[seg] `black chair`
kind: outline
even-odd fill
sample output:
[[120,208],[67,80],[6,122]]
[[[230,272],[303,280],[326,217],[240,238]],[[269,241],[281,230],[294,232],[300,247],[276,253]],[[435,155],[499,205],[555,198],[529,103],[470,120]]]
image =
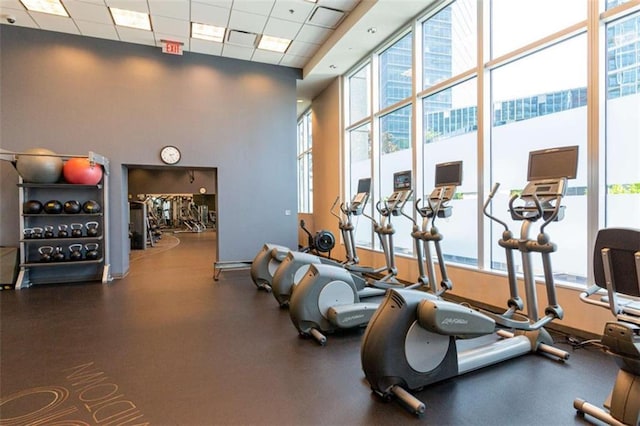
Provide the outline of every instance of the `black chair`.
[[[574,408],[581,414],[588,414],[611,425],[640,425],[640,230],[617,228],[601,229],[597,236],[594,252],[594,276],[595,284],[580,295],[581,301],[609,309],[617,319],[606,323],[601,342],[608,354],[612,355],[620,369],[612,391],[604,404],[605,410],[580,399],[574,399]],[[606,297],[600,292],[606,290]]]

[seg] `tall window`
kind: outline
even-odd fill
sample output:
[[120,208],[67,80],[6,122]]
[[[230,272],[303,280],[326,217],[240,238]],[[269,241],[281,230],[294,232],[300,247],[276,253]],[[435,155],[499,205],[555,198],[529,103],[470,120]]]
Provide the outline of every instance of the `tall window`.
[[312,120],[311,112],[307,112],[302,117],[297,126],[298,131],[297,150],[297,161],[298,199],[298,213],[313,213],[313,188],[312,155]]
[[640,227],[640,132],[640,55],[640,12],[627,15],[607,24],[606,29],[606,171],[606,222],[606,226],[627,227]]
[[412,49],[413,34],[409,33],[381,53],[379,59],[379,77],[380,85],[379,89],[380,109],[390,106],[411,96],[412,90],[412,64],[413,60]]
[[564,0],[560,1],[554,0],[491,0],[491,58],[497,58],[507,53],[543,38],[574,24],[581,22],[587,18],[587,0]]
[[477,231],[478,227],[477,190],[477,114],[476,97],[477,83],[475,78],[430,96],[423,98],[423,153],[422,164],[424,193],[416,197],[426,200],[435,186],[435,168],[437,164],[452,161],[463,161],[463,176],[462,185],[458,187],[456,198],[449,203],[453,208],[453,214],[449,220],[438,220],[436,226],[446,238],[442,242],[443,254],[447,260],[468,264],[477,265]]
[[[349,131],[349,148],[348,155],[349,159],[348,178],[350,192],[349,199],[357,193],[358,185],[358,181],[363,178],[371,178],[371,160],[372,150],[370,134],[371,134],[371,128],[369,123]],[[371,222],[367,219],[360,216],[355,219],[358,223],[354,223],[355,229],[355,240],[357,245],[370,248],[373,246],[372,231]],[[372,205],[373,199],[373,197],[365,208],[366,214],[371,217],[373,212]]]
[[423,88],[429,87],[475,67],[477,59],[476,37],[477,33],[476,26],[477,0],[459,0],[445,8],[433,16],[429,17],[422,25],[423,43]]
[[[561,226],[552,223],[547,229],[552,241],[558,244],[558,250],[554,255],[554,271],[566,277],[586,277],[587,239],[586,207],[587,121],[586,96],[587,65],[586,34],[582,34],[495,69],[491,74],[493,103],[491,149],[491,182],[500,182],[501,188],[492,205],[495,212],[505,211],[511,194],[524,188],[527,181],[528,152],[535,150],[561,146],[576,145],[580,146],[578,178],[569,182],[569,190],[562,203],[566,206],[566,214]],[[492,266],[501,270],[504,266],[504,250],[496,244],[504,229],[492,222]],[[506,215],[495,213],[507,222],[517,236],[522,222],[511,221]]]
[[[408,170],[412,170],[411,134],[410,130],[411,118],[411,106],[409,105],[382,116],[379,121],[380,128],[379,147],[380,154],[378,179],[379,191],[377,199],[384,202],[393,192],[393,179],[394,173]],[[400,253],[413,253],[413,241],[410,236],[412,228],[411,222],[403,216],[390,218],[395,229],[394,240],[395,250]],[[406,204],[408,209],[412,208],[411,202]],[[406,213],[411,214],[410,210]]]
[[[600,226],[640,227],[640,37],[640,13],[637,0],[457,0],[433,3],[400,35],[381,44],[379,50],[362,61],[379,64],[376,73],[361,67],[349,74],[351,91],[346,130],[352,154],[345,168],[371,171],[378,201],[391,192],[391,176],[396,171],[413,169],[415,198],[426,198],[433,188],[435,164],[450,161],[463,161],[463,181],[453,202],[453,216],[437,224],[445,237],[442,246],[446,261],[499,270],[505,270],[504,250],[497,245],[502,229],[482,216],[483,203],[493,183],[500,182],[500,192],[493,198],[492,214],[506,221],[517,236],[522,224],[511,219],[507,209],[510,195],[523,189],[527,182],[528,152],[545,148],[579,145],[578,178],[570,180],[563,204],[566,208],[562,222],[551,224],[545,229],[558,248],[552,259],[557,281],[584,284],[589,276],[590,243]],[[403,221],[394,220],[399,251],[410,254],[408,235]],[[360,132],[366,133],[366,148],[361,145],[356,157],[354,144]],[[543,273],[539,257],[534,255],[534,274]],[[598,5],[598,13],[588,13],[588,7]],[[534,237],[539,228],[533,226],[529,233]],[[374,85],[369,81],[370,74],[378,78]],[[478,25],[478,14],[486,21]],[[588,122],[589,117],[596,117],[597,123]]]

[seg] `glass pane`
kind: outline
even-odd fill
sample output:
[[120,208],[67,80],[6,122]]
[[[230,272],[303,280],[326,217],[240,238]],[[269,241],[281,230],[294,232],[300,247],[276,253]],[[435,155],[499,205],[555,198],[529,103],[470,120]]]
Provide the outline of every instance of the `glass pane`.
[[[371,178],[371,154],[370,125],[366,124],[349,132],[350,163],[348,164],[347,176],[349,176],[350,194],[347,194],[350,200],[357,192],[358,182],[360,178]],[[356,245],[365,247],[372,248],[372,228],[370,220],[362,216],[358,216],[353,218],[355,230],[355,239]],[[372,205],[373,197],[371,197],[369,202],[365,209],[367,215],[372,216]]]
[[349,78],[349,123],[354,123],[370,115],[370,65],[368,65]]
[[415,195],[423,200],[422,206],[435,186],[435,164],[451,161],[463,161],[463,182],[457,189],[457,197],[448,204],[453,207],[451,218],[436,220],[436,226],[445,237],[441,244],[445,260],[472,265],[477,265],[478,256],[477,251],[477,125],[477,80],[473,79],[425,98],[423,104],[424,147],[423,152],[423,186],[426,193]]
[[640,206],[640,141],[640,88],[640,12],[608,24],[606,29],[607,61],[606,143],[606,226],[639,228]]
[[459,0],[423,22],[423,88],[427,88],[475,66],[477,58],[476,34],[477,0]]
[[[411,106],[406,106],[380,118],[380,155],[379,192],[376,200],[386,200],[393,192],[393,173],[412,169],[411,130],[411,117],[412,111]],[[396,253],[413,253],[413,242],[411,237],[412,223],[404,217],[393,217],[392,222],[395,229],[394,242]],[[411,209],[411,204],[407,202],[407,209]],[[411,214],[411,210],[407,210],[407,214]]]
[[379,64],[380,88],[379,86],[380,109],[387,107],[409,97],[412,91],[412,44],[413,36],[410,32],[400,40],[380,54]]
[[613,8],[619,5],[632,1],[634,0],[607,0],[606,3],[606,10],[612,9]]
[[495,58],[584,20],[587,18],[587,8],[588,2],[584,0],[491,0],[491,57]]
[[[513,191],[520,191],[526,184],[529,151],[558,146],[576,145],[580,146],[578,178],[569,182],[569,187],[563,203],[566,207],[566,215],[561,224],[552,223],[545,229],[552,241],[558,244],[558,251],[552,255],[555,275],[564,280],[573,280],[583,282],[586,276],[587,240],[587,202],[586,198],[587,130],[586,92],[587,70],[587,35],[580,35],[557,45],[548,48],[493,71],[491,77],[492,82],[493,116],[491,147],[491,183],[501,182],[500,191],[493,200],[492,209],[498,217],[506,221],[517,236],[522,222],[513,222],[506,214],[509,198]],[[497,246],[503,228],[492,223],[492,268],[505,269],[504,249]],[[541,263],[538,256],[534,256],[535,275],[542,274]]]

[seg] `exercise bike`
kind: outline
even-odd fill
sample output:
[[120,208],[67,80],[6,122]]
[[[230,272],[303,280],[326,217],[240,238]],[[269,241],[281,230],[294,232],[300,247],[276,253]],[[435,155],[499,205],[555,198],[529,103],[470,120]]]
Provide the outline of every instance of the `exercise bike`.
[[[543,327],[552,321],[563,317],[563,310],[557,303],[550,256],[557,249],[544,231],[548,224],[564,219],[564,210],[561,201],[566,192],[567,178],[575,178],[577,167],[577,146],[558,149],[530,152],[528,183],[520,195],[516,194],[511,197],[509,207],[513,220],[522,221],[520,238],[515,238],[506,223],[489,214],[488,208],[498,188],[496,183],[484,205],[483,214],[505,227],[498,244],[505,249],[510,296],[505,313],[482,312],[462,305],[435,298],[423,292],[412,290],[389,290],[382,303],[367,326],[361,347],[361,360],[364,374],[374,393],[385,399],[398,398],[414,413],[419,415],[424,413],[426,405],[410,393],[431,384],[532,352],[544,352],[563,360],[568,359],[569,354],[552,346],[552,338]],[[541,319],[538,315],[536,286],[533,273],[531,256],[532,252],[541,253],[548,304]],[[524,304],[518,293],[514,260],[514,251],[521,252],[528,316],[521,314]],[[542,221],[537,238],[528,237],[530,230],[536,221]],[[517,199],[525,204],[515,206]]]
[[[258,288],[271,293],[273,283],[274,275],[283,261],[288,257],[289,253],[298,253],[305,255],[300,257],[305,259],[305,263],[309,263],[316,262],[334,264],[340,264],[342,263],[328,257],[313,255],[307,251],[297,252],[292,251],[288,247],[276,244],[266,243],[257,254],[252,262],[251,271],[251,276],[254,283]],[[347,215],[345,220],[340,219],[339,224],[339,228],[344,242],[353,241],[353,225],[350,217],[361,214],[368,200],[370,191],[370,178],[364,178],[359,180],[357,193],[352,202],[352,208],[348,210]],[[346,259],[345,264],[353,264],[359,262],[354,251],[349,250],[356,245],[345,244],[346,252]],[[339,200],[338,196],[331,209],[332,211]]]
[[[606,322],[601,342],[608,354],[613,356],[620,369],[611,392],[604,404],[605,410],[578,398],[574,400],[574,408],[582,415],[587,414],[611,425],[625,425],[636,426],[640,425],[640,230],[616,228],[599,230],[594,251],[594,284],[579,296],[583,302],[609,309],[617,320]],[[607,291],[607,296],[594,297],[603,289]]]
[[310,264],[307,272],[292,292],[289,304],[291,320],[301,336],[311,336],[323,346],[327,340],[325,334],[336,330],[365,326],[379,305],[381,299],[388,288],[402,287],[395,278],[396,273],[393,240],[394,229],[391,221],[392,217],[401,215],[401,211],[412,194],[410,170],[394,174],[394,192],[384,203],[378,202],[376,208],[381,218],[380,223],[370,217],[385,253],[386,265],[384,269],[388,273],[381,279],[357,279],[350,269],[320,264]]
[[[342,262],[333,261],[306,253],[289,251],[273,274],[271,285],[273,295],[281,308],[288,306],[292,289],[307,272],[310,264],[329,264],[342,267],[349,267],[360,263],[357,255],[354,234],[355,229],[351,217],[362,215],[369,198],[370,184],[370,177],[359,180],[358,191],[349,203],[339,203],[340,215],[335,210],[339,201],[339,196],[330,209],[330,213],[337,218],[345,246],[346,260]],[[364,277],[354,277],[355,280],[364,279]]]

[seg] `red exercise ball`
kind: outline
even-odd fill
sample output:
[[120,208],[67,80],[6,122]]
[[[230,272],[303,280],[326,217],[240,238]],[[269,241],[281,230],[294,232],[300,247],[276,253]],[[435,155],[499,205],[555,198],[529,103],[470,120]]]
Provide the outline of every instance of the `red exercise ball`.
[[88,158],[71,158],[64,163],[63,170],[63,175],[65,180],[69,183],[75,184],[96,185],[101,181],[103,174],[101,166],[97,164],[91,164]]

